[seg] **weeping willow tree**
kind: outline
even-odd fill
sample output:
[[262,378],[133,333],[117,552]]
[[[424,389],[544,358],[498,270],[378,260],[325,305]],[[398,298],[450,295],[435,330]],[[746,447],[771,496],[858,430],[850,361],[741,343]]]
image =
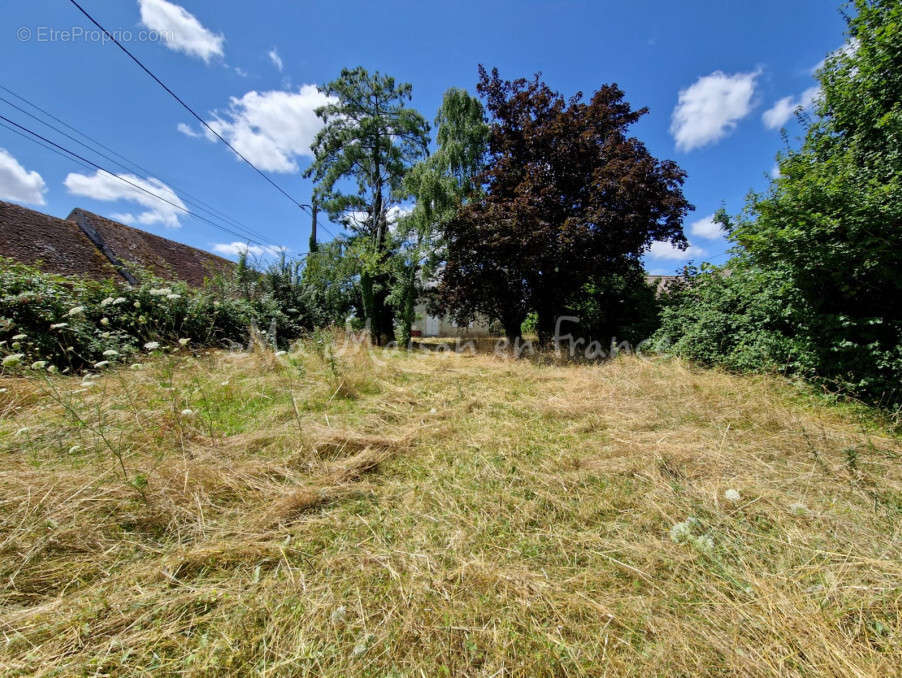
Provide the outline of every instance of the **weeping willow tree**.
[[411,213],[399,221],[395,236],[399,242],[393,264],[394,283],[388,300],[396,311],[399,341],[405,344],[409,342],[412,325],[415,319],[415,303],[424,283],[431,278],[444,255],[443,226],[476,191],[475,179],[483,169],[489,131],[482,104],[464,90],[452,88],[445,93],[435,120],[437,148],[436,152],[413,167],[404,179],[404,188],[416,201]]

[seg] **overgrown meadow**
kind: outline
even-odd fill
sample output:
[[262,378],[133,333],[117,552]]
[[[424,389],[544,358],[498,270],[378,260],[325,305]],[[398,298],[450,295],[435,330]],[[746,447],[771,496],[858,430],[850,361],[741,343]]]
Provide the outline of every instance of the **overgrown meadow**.
[[902,505],[898,439],[870,409],[826,404],[805,386],[766,376],[735,376],[674,361],[622,357],[602,364],[578,365],[449,352],[390,351],[345,343],[344,337],[321,332],[281,353],[260,342],[251,350],[174,350],[143,358],[137,370],[118,365],[83,377],[32,371],[0,378],[0,666],[4,675],[497,675],[890,675],[900,663],[902,554],[897,532]]

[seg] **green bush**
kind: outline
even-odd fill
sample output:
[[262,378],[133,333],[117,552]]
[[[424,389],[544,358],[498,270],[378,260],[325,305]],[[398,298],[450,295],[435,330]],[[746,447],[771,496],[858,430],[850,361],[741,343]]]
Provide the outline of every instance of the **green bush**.
[[280,327],[291,327],[276,300],[266,294],[256,299],[245,299],[235,296],[232,284],[227,279],[205,289],[193,289],[182,283],[165,282],[144,273],[141,285],[132,287],[109,281],[101,282],[52,275],[13,261],[0,260],[0,352],[6,370],[27,368],[75,371],[106,362],[122,362],[143,351],[149,342],[173,346],[184,344],[191,346],[227,346],[248,341],[249,329],[255,325],[267,328],[273,321]]
[[890,408],[897,407],[902,397],[899,386],[902,381],[902,351],[898,339],[902,332],[898,322],[889,328],[886,318],[858,318],[821,312],[810,303],[785,269],[756,267],[747,257],[738,256],[725,267],[704,266],[701,271],[690,269],[684,281],[670,289],[662,298],[661,327],[652,337],[651,348],[709,365],[716,365],[737,371],[774,371],[799,375],[822,384],[830,389]]

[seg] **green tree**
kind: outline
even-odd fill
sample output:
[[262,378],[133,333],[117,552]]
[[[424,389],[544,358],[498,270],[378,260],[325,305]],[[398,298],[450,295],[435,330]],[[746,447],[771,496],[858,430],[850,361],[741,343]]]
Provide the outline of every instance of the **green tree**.
[[567,100],[538,79],[506,81],[480,67],[479,93],[484,97],[491,119],[488,162],[478,177],[480,192],[451,218],[443,230],[448,250],[439,292],[442,305],[463,323],[480,314],[499,320],[511,340],[519,337],[525,316],[532,310],[538,314],[537,330],[542,343],[551,339],[558,316],[568,315],[567,303],[589,283],[603,275],[626,274],[653,240],[667,240],[685,247],[682,218],[691,207],[681,192],[685,174],[673,161],[661,161],[652,156],[638,139],[628,136],[627,131],[647,110],[632,110],[617,85],[604,85],[586,101],[580,92]]
[[406,105],[411,99],[412,86],[406,83],[397,84],[393,78],[359,68],[343,70],[338,78],[322,88],[333,100],[316,111],[325,124],[313,143],[314,161],[304,174],[316,181],[314,200],[334,220],[341,220],[349,227],[365,254],[361,259],[360,283],[364,302],[364,311],[374,341],[381,344],[392,332],[393,319],[390,306],[386,304],[390,280],[388,210],[403,198],[403,180],[410,167],[427,152],[429,126],[419,113]]
[[657,338],[679,354],[740,369],[776,368],[803,374],[873,402],[899,406],[902,377],[902,223],[902,4],[897,0],[856,0],[854,14],[848,18],[848,44],[827,58],[818,74],[821,90],[814,117],[798,114],[807,131],[799,150],[788,149],[779,159],[780,175],[765,194],[750,194],[744,213],[732,221],[724,214],[719,215],[736,246],[733,259],[725,266],[692,278],[687,288],[669,299],[663,315],[664,325]]
[[789,150],[779,159],[780,175],[765,195],[751,195],[745,212],[732,227],[732,236],[757,265],[765,269],[783,268],[810,308],[812,316],[801,330],[810,336],[819,350],[815,368],[820,376],[841,382],[853,391],[873,398],[898,399],[898,385],[902,375],[902,227],[902,4],[897,0],[856,0],[855,15],[849,19],[848,46],[828,57],[818,75],[822,93],[800,150]]
[[437,266],[444,258],[443,228],[476,190],[476,178],[484,168],[489,130],[482,104],[463,89],[451,88],[445,92],[435,120],[437,148],[434,153],[414,166],[404,180],[405,190],[417,200],[411,213],[399,221],[397,233],[400,243],[395,261],[394,284],[389,300],[395,307],[398,318],[399,340],[406,345],[409,341],[416,300],[423,291],[423,283],[431,281]]

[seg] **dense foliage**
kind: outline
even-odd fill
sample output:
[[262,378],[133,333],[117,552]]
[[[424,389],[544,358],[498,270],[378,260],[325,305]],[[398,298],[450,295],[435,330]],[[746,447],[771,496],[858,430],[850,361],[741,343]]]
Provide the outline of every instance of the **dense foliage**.
[[[462,207],[445,228],[447,255],[439,290],[442,306],[464,323],[479,314],[500,320],[511,340],[519,336],[522,322],[530,311],[537,312],[537,329],[541,342],[551,338],[557,317],[569,314],[568,302],[582,303],[581,295],[602,277],[629,274],[652,241],[669,241],[685,247],[681,219],[692,208],[681,193],[685,173],[673,161],[661,161],[652,156],[638,139],[628,136],[628,128],[648,111],[631,109],[617,85],[603,85],[585,102],[579,92],[568,100],[536,78],[506,81],[480,67],[479,93],[484,97],[491,117],[488,160],[478,179],[482,194]],[[604,303],[606,296],[596,294],[594,304]]]
[[392,239],[389,230],[389,208],[397,204],[404,195],[403,180],[412,165],[427,153],[429,125],[419,113],[406,105],[411,97],[411,84],[395,82],[394,78],[358,68],[343,69],[339,77],[322,88],[333,100],[316,111],[325,124],[313,143],[314,161],[304,174],[316,182],[314,201],[326,210],[333,219],[343,221],[354,234],[364,314],[376,342],[384,342],[394,334],[392,308],[387,302],[391,283],[389,256],[392,249]]
[[[286,338],[298,330],[292,317],[273,295],[255,291],[248,299],[239,293],[238,276],[216,280],[203,290],[193,289],[182,283],[165,282],[144,274],[140,286],[131,286],[51,275],[13,261],[3,260],[0,266],[0,353],[5,370],[27,368],[67,371],[126,361],[145,351],[165,347],[225,347],[248,342],[250,329],[255,326],[264,332],[274,326],[285,332]],[[262,287],[264,278],[256,274],[252,285]]]
[[848,46],[829,57],[819,73],[822,94],[800,150],[789,150],[779,160],[780,173],[766,194],[751,194],[744,214],[732,222],[722,214],[738,256],[722,270],[713,270],[692,279],[689,289],[672,295],[659,338],[679,354],[742,369],[757,369],[773,366],[814,376],[848,393],[884,404],[898,404],[902,379],[902,229],[902,5],[898,1],[857,0],[855,15],[849,19]]

